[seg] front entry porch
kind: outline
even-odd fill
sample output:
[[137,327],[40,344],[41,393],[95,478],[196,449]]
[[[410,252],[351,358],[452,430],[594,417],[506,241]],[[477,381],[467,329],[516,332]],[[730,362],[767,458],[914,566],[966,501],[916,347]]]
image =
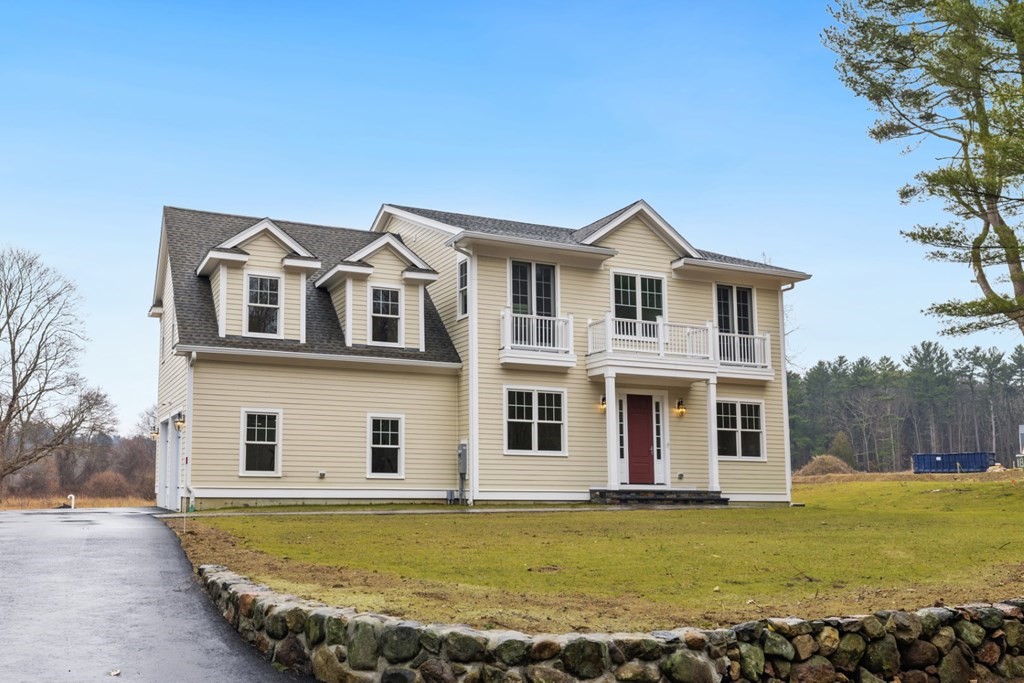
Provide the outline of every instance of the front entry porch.
[[590,502],[601,504],[647,505],[728,505],[729,498],[723,498],[720,491],[711,491],[676,489],[661,487],[652,487],[648,488],[627,488],[615,490],[600,488],[592,488],[590,492]]

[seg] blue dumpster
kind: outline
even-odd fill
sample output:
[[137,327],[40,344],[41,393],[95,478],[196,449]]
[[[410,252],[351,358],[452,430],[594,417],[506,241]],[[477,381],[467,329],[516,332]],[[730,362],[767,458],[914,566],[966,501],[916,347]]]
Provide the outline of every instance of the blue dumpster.
[[996,463],[995,452],[964,452],[962,453],[918,453],[913,455],[913,473],[946,473],[969,472],[983,472]]

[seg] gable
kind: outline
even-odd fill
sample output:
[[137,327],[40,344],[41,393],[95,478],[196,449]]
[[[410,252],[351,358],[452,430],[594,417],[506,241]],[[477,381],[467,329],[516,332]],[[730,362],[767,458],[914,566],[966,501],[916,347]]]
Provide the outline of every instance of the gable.
[[373,279],[389,279],[395,282],[401,281],[405,270],[409,265],[402,255],[389,245],[379,249],[369,256],[361,260],[373,266]]
[[303,257],[313,257],[313,254],[281,228],[268,218],[264,218],[215,247],[221,249],[237,248],[248,242],[253,238],[264,233],[270,234],[287,253],[294,253]]
[[638,218],[632,218],[601,238],[600,245],[614,249],[618,253],[608,261],[611,267],[661,272],[668,272],[673,261],[678,258],[677,252],[657,234]]
[[283,257],[293,252],[269,233],[262,232],[240,244],[239,248],[245,251],[249,256],[247,267],[279,270],[282,266]]

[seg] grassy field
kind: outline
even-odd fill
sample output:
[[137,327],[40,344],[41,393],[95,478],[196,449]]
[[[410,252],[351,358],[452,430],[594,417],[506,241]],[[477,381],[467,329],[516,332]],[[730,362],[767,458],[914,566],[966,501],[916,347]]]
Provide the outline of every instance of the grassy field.
[[1024,481],[967,477],[901,481],[856,477],[795,486],[794,498],[807,506],[789,508],[498,513],[482,515],[319,515],[207,517],[191,518],[182,542],[194,563],[219,562],[279,589],[328,602],[427,621],[458,622],[536,632],[571,630],[644,630],[688,625],[711,626],[765,616],[795,615],[812,617],[978,600],[992,600],[1024,595],[1024,539],[1020,518],[1024,510]]
[[[0,501],[0,510],[50,509],[59,507],[64,504],[70,504],[69,500],[62,496],[46,496],[42,497],[6,497]],[[135,497],[107,498],[101,498],[86,496],[76,496],[75,504],[77,508],[126,507],[151,507],[155,505],[154,501]]]

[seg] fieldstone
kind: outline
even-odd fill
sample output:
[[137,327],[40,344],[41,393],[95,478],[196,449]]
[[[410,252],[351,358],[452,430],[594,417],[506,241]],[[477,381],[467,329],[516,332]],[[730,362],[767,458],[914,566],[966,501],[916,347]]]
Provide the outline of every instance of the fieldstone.
[[992,605],[993,609],[998,609],[1006,619],[1014,619],[1019,620],[1024,618],[1024,610],[1018,605],[1012,604],[1005,602],[1001,602]]
[[519,666],[527,663],[530,658],[531,641],[524,636],[507,635],[499,639],[492,649],[496,659],[508,666]]
[[625,660],[639,659],[646,661],[654,660],[660,658],[662,654],[661,642],[652,638],[638,638],[620,637],[614,639],[612,642],[622,653]]
[[439,654],[444,640],[443,635],[434,629],[426,628],[421,631],[420,638],[420,644],[425,650],[433,654]]
[[760,647],[746,643],[739,643],[740,657],[741,673],[744,678],[753,681],[758,681],[763,673],[765,666],[765,659],[763,650]]
[[505,683],[506,676],[506,672],[499,668],[485,664],[480,671],[480,683]]
[[973,671],[970,666],[959,649],[955,648],[943,657],[938,669],[938,675],[941,683],[962,683],[971,680]]
[[793,664],[789,678],[794,683],[831,683],[836,680],[836,672],[831,662],[823,656],[817,655],[811,657],[806,661]]
[[944,655],[952,649],[956,642],[956,634],[953,628],[948,626],[942,626],[939,630],[931,639],[931,643],[937,647],[940,652]]
[[992,640],[986,639],[976,651],[975,656],[976,660],[987,666],[994,666],[999,660],[1002,654],[1000,646]]
[[856,671],[857,666],[865,652],[866,648],[866,644],[863,638],[857,633],[848,633],[843,635],[834,654],[831,657],[831,661],[835,667],[844,671],[852,672]]
[[532,665],[526,668],[526,678],[529,683],[575,683],[574,679],[569,675],[551,667]]
[[588,679],[597,677],[608,669],[610,665],[607,644],[601,641],[585,638],[578,638],[568,643],[563,651],[561,659],[567,672],[581,679]]
[[308,615],[309,610],[305,607],[301,605],[293,605],[284,610],[284,617],[287,624],[288,628],[291,633],[299,633],[303,632]]
[[[668,678],[675,683],[718,683],[720,677],[713,662],[702,653],[690,650],[679,650],[668,657],[661,665],[661,669]],[[764,665],[763,655],[762,654],[760,667],[763,672]]]
[[785,636],[771,630],[766,630],[764,636],[763,649],[765,656],[781,657],[791,662],[795,655],[795,650]]
[[1006,644],[1009,647],[1019,648],[1024,646],[1024,624],[1017,621],[1008,620],[1004,624],[1003,628]]
[[661,677],[661,672],[656,664],[632,661],[622,665],[615,670],[615,676],[617,680],[629,683],[658,683]]
[[959,616],[956,612],[944,607],[933,607],[929,608],[924,608],[916,612],[922,622],[923,632],[929,637],[937,631],[939,627],[952,623]]
[[381,675],[380,683],[417,683],[417,672],[410,669],[399,667],[389,667],[384,670]]
[[302,642],[294,635],[289,635],[278,643],[274,649],[272,661],[290,670],[301,673],[309,673],[311,666],[309,654]]
[[320,644],[326,637],[326,621],[327,613],[322,610],[315,610],[307,616],[304,630],[306,643],[309,648],[313,648]]
[[266,616],[263,630],[271,637],[275,639],[282,639],[289,633],[289,629],[284,610],[279,609],[271,612]]
[[[337,681],[343,678],[343,669],[341,662],[345,660],[345,655],[341,646],[323,646],[314,650],[312,660],[312,672],[319,681]],[[446,683],[454,683],[454,680]]]
[[958,638],[966,643],[973,648],[977,648],[983,641],[986,635],[985,629],[976,623],[965,620],[961,620],[954,625],[953,628]]
[[560,642],[556,640],[548,638],[541,639],[535,639],[531,648],[531,659],[534,661],[541,661],[555,658],[559,656],[563,647]]
[[695,629],[685,629],[682,640],[689,649],[694,650],[699,650],[703,651],[708,645],[708,637],[703,633]]
[[1024,656],[1006,656],[1001,660],[997,666],[997,670],[999,674],[1007,678],[1015,679],[1020,678],[1024,678]]
[[814,637],[808,633],[794,637],[790,643],[795,653],[795,658],[799,661],[804,661],[814,654],[818,649],[818,645]]
[[451,666],[444,660],[436,657],[427,659],[419,667],[419,671],[424,683],[456,683],[456,678]]
[[776,657],[769,659],[766,663],[766,673],[768,673],[769,669],[774,672],[774,676],[779,679],[789,680],[792,669],[792,663],[788,660]]
[[385,627],[380,638],[380,650],[389,663],[395,664],[407,661],[416,656],[420,648],[420,640],[421,628],[405,624]]
[[904,668],[913,669],[924,669],[928,666],[937,664],[940,658],[940,653],[937,647],[931,643],[921,640],[916,640],[903,650],[902,657],[902,664]]
[[511,670],[506,672],[505,683],[525,683],[522,674],[517,670]]
[[882,621],[875,616],[871,615],[861,619],[861,631],[871,640],[882,638],[886,633],[885,627]]
[[866,669],[860,667],[859,674],[859,679],[860,683],[885,683],[883,679],[876,676],[872,673]]
[[839,645],[840,639],[838,629],[832,626],[824,626],[818,634],[817,637],[818,650],[820,654],[826,657],[830,656],[835,652]]
[[259,593],[255,592],[246,592],[238,595],[238,609],[240,614],[245,617],[251,617],[252,615],[253,606]]
[[785,636],[793,636],[807,634],[811,633],[812,627],[810,623],[804,620],[793,618],[777,618],[768,620],[773,630]]
[[926,672],[921,670],[912,669],[900,673],[900,679],[901,683],[929,683],[929,676]]
[[328,645],[345,645],[347,642],[347,634],[348,618],[337,613],[333,613],[325,617],[324,624],[324,642]]
[[265,633],[259,633],[256,638],[253,644],[260,653],[266,656],[271,652],[272,642]]
[[916,614],[899,611],[891,613],[885,625],[886,631],[893,634],[897,641],[902,644],[907,644],[911,643],[919,638],[923,630],[921,619]]
[[863,662],[864,667],[873,673],[879,673],[886,677],[891,677],[900,671],[901,658],[895,637],[891,634],[886,634],[883,638],[870,642],[866,649]]
[[731,648],[736,648],[738,641],[735,633],[726,629],[718,629],[711,631],[705,632],[708,638],[708,646],[707,651],[710,658],[715,659],[726,657]]
[[454,661],[466,663],[482,660],[486,650],[487,640],[485,636],[475,631],[457,629],[449,632],[446,637],[448,657]]
[[759,642],[764,628],[763,624],[758,621],[749,621],[737,625],[732,628],[739,642]]
[[347,650],[349,667],[360,670],[376,670],[380,651],[375,629],[375,623],[365,619],[357,619],[349,622],[347,632],[348,646]]
[[976,622],[986,629],[990,630],[994,630],[1003,626],[1004,618],[1004,612],[1000,609],[988,605],[976,606],[971,606],[970,611],[975,622]]

